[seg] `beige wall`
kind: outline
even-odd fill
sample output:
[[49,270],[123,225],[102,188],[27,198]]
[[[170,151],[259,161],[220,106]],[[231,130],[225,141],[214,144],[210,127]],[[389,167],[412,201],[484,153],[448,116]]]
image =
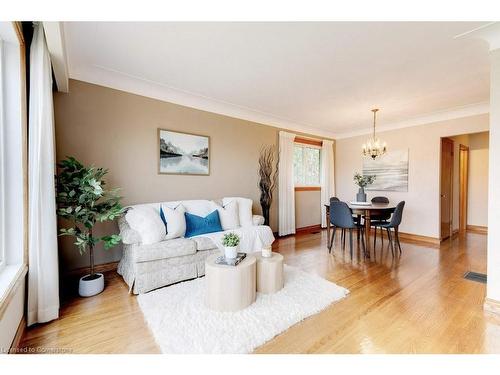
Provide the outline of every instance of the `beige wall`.
[[458,231],[459,225],[459,149],[461,144],[469,147],[469,167],[468,188],[467,225],[487,226],[488,204],[488,166],[489,144],[489,132],[481,132],[450,137],[454,142],[453,201],[453,229]]
[[488,226],[488,190],[489,146],[489,132],[482,132],[484,133],[472,134],[469,137],[469,162],[468,203],[468,210],[467,221],[468,225],[484,226]]
[[302,228],[311,226],[321,224],[321,196],[320,191],[299,191],[295,193],[295,206],[296,224],[296,228]]
[[[185,199],[216,199],[226,196],[244,196],[254,199],[254,212],[260,213],[257,165],[260,146],[277,143],[279,129],[264,125],[181,106],[78,81],[70,80],[70,93],[55,93],[55,104],[57,160],[71,154],[86,164],[92,164],[110,169],[107,179],[109,187],[120,187],[124,205],[130,204]],[[192,176],[158,175],[157,170],[157,128],[162,128],[211,136],[211,176]],[[88,259],[81,257],[68,238],[62,238],[60,244],[60,254],[64,268],[71,269],[88,265]],[[105,251],[98,248],[95,255],[97,264],[119,260],[122,252],[119,248]],[[271,226],[275,231],[277,227],[277,192],[271,211]],[[96,235],[105,231],[117,231],[115,222],[97,227]]]
[[[439,196],[440,154],[440,138],[453,136],[459,134],[474,133],[488,130],[489,123],[488,115],[478,115],[465,118],[438,122],[425,125],[383,132],[379,133],[380,138],[387,142],[389,150],[394,149],[409,149],[409,185],[408,192],[368,192],[369,198],[375,195],[384,195],[395,201],[406,200],[406,206],[400,231],[410,233],[437,238],[439,237],[439,223],[440,219]],[[360,136],[337,140],[336,147],[335,163],[337,196],[343,200],[351,200],[355,197],[356,187],[352,181],[353,173],[362,170],[361,146],[368,136]]]

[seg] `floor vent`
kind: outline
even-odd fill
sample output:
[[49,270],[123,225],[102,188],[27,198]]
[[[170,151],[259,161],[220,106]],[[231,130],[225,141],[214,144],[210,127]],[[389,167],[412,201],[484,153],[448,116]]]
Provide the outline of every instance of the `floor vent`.
[[486,284],[487,280],[487,276],[486,274],[469,271],[471,272],[465,272],[464,277],[465,279],[482,283]]

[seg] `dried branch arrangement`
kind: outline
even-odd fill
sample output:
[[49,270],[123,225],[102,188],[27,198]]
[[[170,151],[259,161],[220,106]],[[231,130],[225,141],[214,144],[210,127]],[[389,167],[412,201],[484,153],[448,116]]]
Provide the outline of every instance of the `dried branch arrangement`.
[[259,183],[259,187],[261,192],[260,201],[262,211],[265,221],[265,225],[269,225],[270,208],[273,200],[273,193],[277,185],[278,171],[279,156],[275,145],[271,145],[269,146],[263,146],[260,151],[259,162],[259,174],[260,178]]

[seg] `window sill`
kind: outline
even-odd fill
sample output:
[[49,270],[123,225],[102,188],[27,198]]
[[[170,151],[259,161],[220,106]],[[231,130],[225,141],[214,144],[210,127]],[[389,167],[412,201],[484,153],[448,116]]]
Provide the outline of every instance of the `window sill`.
[[9,265],[4,267],[0,272],[0,320],[11,298],[16,291],[18,286],[20,285],[20,281],[24,278],[27,272],[27,266],[24,264],[18,264],[14,265]]
[[319,186],[296,186],[295,189],[296,193],[298,191],[320,191],[321,189],[321,187]]

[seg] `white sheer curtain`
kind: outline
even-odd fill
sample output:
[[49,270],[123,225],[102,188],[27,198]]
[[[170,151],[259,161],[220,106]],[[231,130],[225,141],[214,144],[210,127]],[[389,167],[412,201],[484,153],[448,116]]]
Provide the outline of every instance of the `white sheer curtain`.
[[58,318],[59,312],[58,257],[56,211],[54,174],[55,168],[54,126],[51,65],[42,25],[36,23],[31,45],[30,60],[29,132],[29,260],[28,283],[28,325],[49,321]]
[[295,233],[295,202],[294,179],[293,157],[294,153],[294,144],[295,134],[282,131],[280,131],[279,136],[279,235],[282,236]]
[[334,165],[333,142],[328,140],[323,140],[322,144],[321,155],[321,225],[323,228],[327,226],[326,215],[326,211],[325,204],[329,204],[330,197],[335,196],[334,171]]

